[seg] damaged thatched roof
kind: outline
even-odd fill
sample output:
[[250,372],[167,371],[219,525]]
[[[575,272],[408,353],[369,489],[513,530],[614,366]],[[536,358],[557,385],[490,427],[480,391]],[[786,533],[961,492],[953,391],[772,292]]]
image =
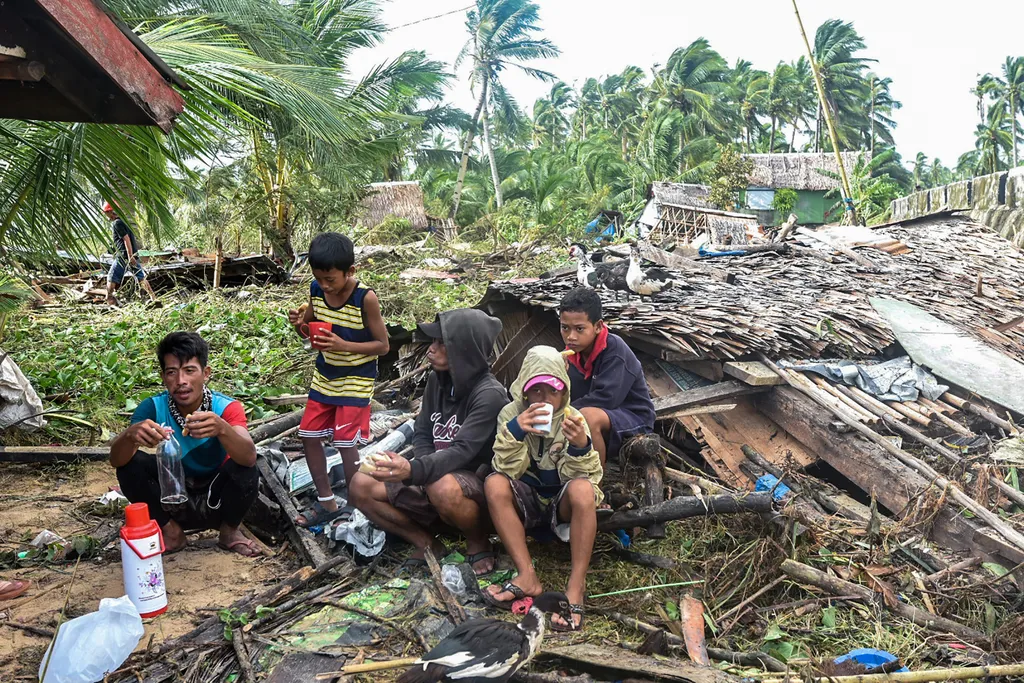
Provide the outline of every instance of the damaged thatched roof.
[[[696,269],[679,274],[680,284],[648,302],[634,296],[617,302],[614,293],[602,293],[606,319],[615,331],[635,341],[677,353],[681,359],[736,359],[760,351],[773,358],[814,358],[830,352],[849,357],[876,355],[896,340],[886,322],[873,310],[868,297],[882,296],[910,302],[948,322],[974,332],[980,339],[1020,360],[1024,360],[1024,330],[1017,326],[1002,332],[992,328],[1024,314],[1024,256],[1008,242],[981,225],[964,218],[951,217],[890,226],[883,233],[912,246],[912,251],[896,257],[879,250],[861,251],[889,272],[872,273],[843,256],[835,256],[833,263],[804,254],[770,252],[712,259],[715,265],[737,275],[732,285]],[[555,309],[564,294],[577,285],[573,275],[531,282],[494,282],[485,301],[513,298],[542,309]],[[984,296],[976,296],[978,274],[984,276]]]
[[402,182],[384,182],[370,184],[367,196],[362,199],[356,213],[356,223],[372,228],[379,225],[390,217],[394,217],[408,220],[413,228],[422,230],[428,228],[428,220],[425,212],[423,191],[417,181],[404,181]]
[[652,183],[651,193],[656,203],[698,208],[713,209],[717,208],[708,201],[709,189],[706,185],[677,183],[660,181]]
[[[832,152],[822,153],[756,154],[743,155],[755,163],[749,180],[753,186],[776,189],[789,189],[809,191],[825,191],[840,188],[839,169],[835,156]],[[848,173],[852,170],[859,156],[863,154],[866,160],[870,160],[870,154],[866,152],[842,152],[843,163]],[[835,178],[821,173],[822,170],[835,175]]]

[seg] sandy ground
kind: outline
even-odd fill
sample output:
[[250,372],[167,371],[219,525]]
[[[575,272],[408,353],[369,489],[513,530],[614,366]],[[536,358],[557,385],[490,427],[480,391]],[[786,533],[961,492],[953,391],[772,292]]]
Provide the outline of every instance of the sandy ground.
[[[201,536],[191,536],[189,548],[163,559],[169,596],[169,612],[145,623],[146,634],[138,646],[144,649],[152,636],[154,645],[190,631],[197,621],[227,606],[247,592],[278,581],[290,571],[280,560],[267,558],[250,559],[215,548],[216,533],[210,532]],[[92,531],[102,519],[85,515],[77,506],[96,499],[117,483],[112,470],[105,462],[59,470],[35,467],[0,465],[0,550],[13,550],[45,528],[67,537]],[[1,579],[30,579],[34,585],[25,595],[10,603],[0,603],[0,624],[6,620],[52,629],[65,599],[73,565],[50,567],[38,566],[13,570],[0,569]],[[69,618],[97,610],[100,598],[123,596],[122,571],[118,550],[99,558],[81,562],[72,588],[67,614]],[[33,680],[48,639],[6,626],[0,626],[0,681]],[[42,592],[62,582],[66,583],[46,593]]]

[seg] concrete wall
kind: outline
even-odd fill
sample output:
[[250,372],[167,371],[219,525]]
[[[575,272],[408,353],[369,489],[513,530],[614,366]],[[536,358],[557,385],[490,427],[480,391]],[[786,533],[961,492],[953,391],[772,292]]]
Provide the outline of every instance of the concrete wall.
[[987,175],[912,194],[893,201],[891,205],[892,221],[908,220],[948,211],[969,211],[973,219],[986,225],[1019,247],[1024,246],[1024,167],[1019,167],[1010,171]]

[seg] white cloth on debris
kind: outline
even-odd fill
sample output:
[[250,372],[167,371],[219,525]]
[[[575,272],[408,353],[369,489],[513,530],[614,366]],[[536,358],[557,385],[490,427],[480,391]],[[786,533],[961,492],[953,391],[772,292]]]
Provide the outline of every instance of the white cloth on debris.
[[356,508],[348,519],[341,520],[333,524],[328,533],[333,540],[347,543],[353,546],[358,553],[364,557],[373,557],[379,554],[383,549],[386,538],[385,532],[376,527]]
[[11,357],[0,350],[0,388],[0,431],[16,424],[21,429],[32,430],[44,427],[46,423],[44,418],[39,414],[43,412],[42,402],[30,382]]
[[881,400],[900,401],[915,401],[921,395],[930,400],[936,400],[950,388],[945,385],[941,385],[929,371],[913,362],[909,356],[903,356],[895,359],[875,364],[857,363],[849,360],[827,361],[816,363],[791,363],[784,361],[779,362],[780,366],[790,368],[803,372],[813,372],[833,381],[857,387]]

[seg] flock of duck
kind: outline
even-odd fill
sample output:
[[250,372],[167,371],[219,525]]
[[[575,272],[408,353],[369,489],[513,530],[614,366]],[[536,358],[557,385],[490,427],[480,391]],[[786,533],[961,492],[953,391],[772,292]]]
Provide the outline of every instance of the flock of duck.
[[592,260],[585,246],[574,242],[570,247],[569,253],[577,260],[577,279],[582,286],[592,289],[601,289],[617,292],[634,293],[642,297],[655,295],[672,286],[674,279],[670,271],[656,267],[644,269],[641,265],[642,259],[640,245],[632,243],[629,259],[611,260],[607,257],[596,263]]

